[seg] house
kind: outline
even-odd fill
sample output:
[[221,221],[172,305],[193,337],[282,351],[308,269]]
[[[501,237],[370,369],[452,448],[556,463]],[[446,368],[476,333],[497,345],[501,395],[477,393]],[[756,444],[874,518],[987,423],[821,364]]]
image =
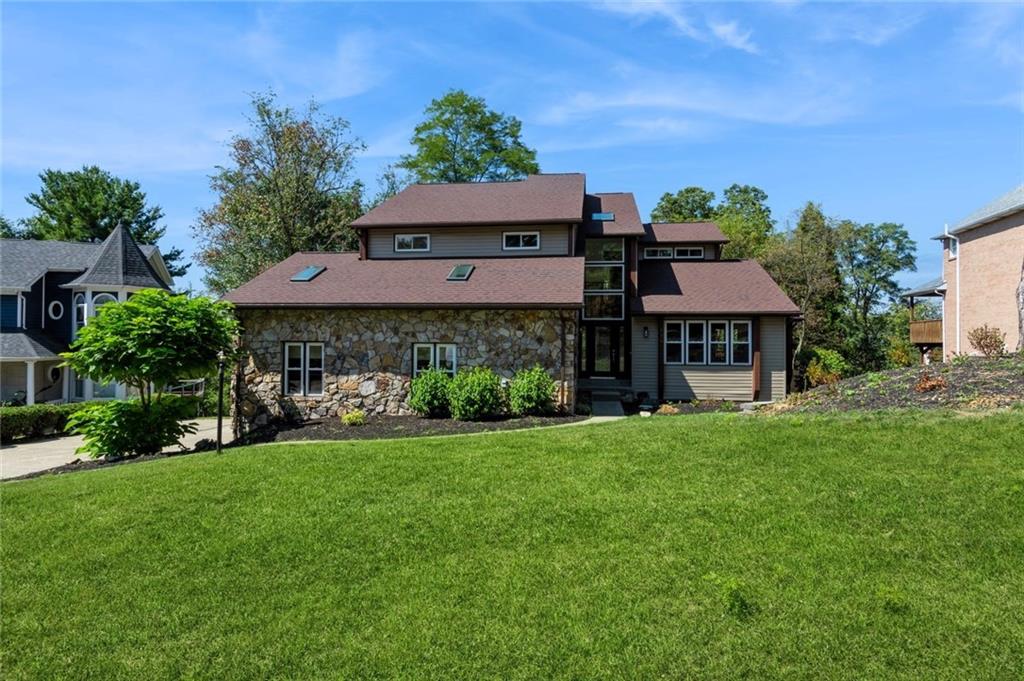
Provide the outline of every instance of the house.
[[984,325],[997,328],[1006,335],[1007,349],[1021,348],[1024,317],[1024,216],[1024,184],[979,209],[934,238],[942,243],[943,276],[902,294],[911,301],[924,297],[938,297],[942,299],[943,319],[939,321],[916,321],[911,324],[912,341],[922,348],[941,345],[945,359],[957,354],[978,354],[967,338],[971,330]]
[[584,174],[538,174],[519,181],[463,184],[417,184],[409,187],[352,223],[359,236],[359,253],[298,252],[227,295],[242,321],[244,355],[236,397],[243,428],[284,416],[307,418],[330,416],[356,407],[379,413],[406,413],[410,379],[431,366],[453,374],[462,366],[486,365],[506,376],[539,363],[557,380],[559,403],[571,406],[582,392],[646,401],[703,399],[774,400],[786,395],[789,322],[799,310],[756,262],[722,260],[721,251],[727,239],[713,223],[644,224],[630,193],[587,193]]
[[119,398],[125,396],[125,386],[118,384],[101,385],[77,376],[61,366],[60,352],[65,352],[80,328],[87,324],[101,307],[109,302],[123,301],[135,291],[145,288],[170,288],[172,279],[156,246],[138,246],[127,230],[119,226],[101,243],[0,239],[0,398],[4,401],[18,400],[27,403]]

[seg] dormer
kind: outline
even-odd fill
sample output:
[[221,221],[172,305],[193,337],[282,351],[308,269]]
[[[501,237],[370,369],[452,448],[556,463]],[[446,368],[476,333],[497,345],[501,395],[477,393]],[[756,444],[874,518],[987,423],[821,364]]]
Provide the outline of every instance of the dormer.
[[729,240],[714,222],[687,222],[685,223],[649,223],[644,225],[644,234],[639,243],[641,260],[720,260],[722,248]]

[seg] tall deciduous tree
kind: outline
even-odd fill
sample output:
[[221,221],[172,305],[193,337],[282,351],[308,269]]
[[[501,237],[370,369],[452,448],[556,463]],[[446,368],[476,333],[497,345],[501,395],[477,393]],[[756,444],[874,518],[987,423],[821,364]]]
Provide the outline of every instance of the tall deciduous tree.
[[884,305],[897,300],[900,289],[895,277],[902,270],[916,271],[915,245],[902,225],[893,223],[865,224],[845,221],[839,226],[838,261],[848,303],[846,316],[848,357],[859,371],[878,369],[885,365],[885,318],[879,313]]
[[205,283],[213,292],[222,293],[236,287],[295,252],[306,250],[342,251],[355,249],[358,239],[349,224],[362,213],[363,185],[353,177],[356,155],[364,149],[364,144],[350,133],[349,123],[341,118],[323,114],[314,100],[301,112],[278,106],[274,93],[253,95],[249,134],[236,136],[230,142],[231,164],[211,176],[211,187],[220,197],[214,207],[201,211],[192,231],[200,242],[199,260],[206,269]]
[[[118,224],[123,224],[139,244],[154,244],[165,235],[166,228],[158,223],[165,216],[160,206],[148,204],[146,195],[137,182],[119,178],[95,166],[88,166],[76,171],[46,170],[40,174],[41,189],[27,197],[26,201],[37,210],[36,214],[22,221],[24,229],[18,236],[33,239],[94,242],[104,240]],[[182,262],[182,250],[174,248],[161,253],[172,276],[182,276],[189,266]]]
[[715,193],[696,186],[687,187],[674,194],[664,193],[652,213],[652,220],[659,222],[715,221],[730,240],[723,250],[724,258],[757,258],[764,254],[770,244],[774,229],[774,221],[767,203],[767,194],[759,188],[749,185],[733,184],[723,192],[723,200],[715,205]]
[[664,193],[651,214],[651,220],[655,222],[669,222],[710,221],[716,218],[716,210],[714,206],[715,193],[696,186],[690,186],[682,189],[675,194]]
[[416,126],[411,142],[416,148],[415,153],[403,156],[399,166],[410,172],[417,181],[426,183],[443,182],[469,182],[514,180],[539,171],[535,151],[521,141],[521,123],[517,118],[488,109],[484,98],[474,97],[461,90],[453,90],[432,101],[425,111],[426,119]]

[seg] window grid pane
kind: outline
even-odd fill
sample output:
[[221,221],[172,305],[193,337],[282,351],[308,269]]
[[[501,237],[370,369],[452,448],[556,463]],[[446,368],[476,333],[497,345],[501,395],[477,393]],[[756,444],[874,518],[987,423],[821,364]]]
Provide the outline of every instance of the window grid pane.
[[729,332],[729,324],[726,322],[709,322],[709,345],[708,360],[709,364],[729,364],[728,344]]

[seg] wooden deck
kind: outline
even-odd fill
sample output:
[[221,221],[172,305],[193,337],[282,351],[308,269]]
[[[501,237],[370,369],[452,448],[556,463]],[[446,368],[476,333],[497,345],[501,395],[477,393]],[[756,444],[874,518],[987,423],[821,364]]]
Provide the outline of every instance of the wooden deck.
[[923,321],[910,321],[910,340],[912,344],[919,345],[937,346],[942,344],[943,340],[942,336],[943,326],[942,320],[927,320]]

